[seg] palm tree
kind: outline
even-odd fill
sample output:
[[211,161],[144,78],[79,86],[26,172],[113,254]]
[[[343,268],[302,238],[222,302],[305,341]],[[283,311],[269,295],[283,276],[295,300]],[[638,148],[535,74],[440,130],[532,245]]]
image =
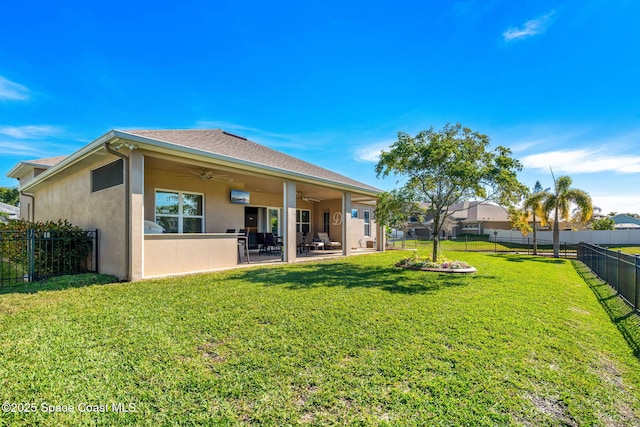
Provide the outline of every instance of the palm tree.
[[547,221],[548,213],[543,210],[543,201],[551,195],[548,192],[549,188],[543,190],[539,181],[536,181],[533,191],[525,200],[523,206],[524,210],[532,213],[533,227],[533,254],[537,255],[537,216],[539,217],[541,225],[546,225]]
[[545,197],[542,203],[542,211],[547,212],[554,211],[553,248],[555,258],[559,258],[559,219],[569,219],[570,213],[570,206],[573,204],[577,205],[580,213],[580,220],[584,222],[588,221],[591,217],[593,210],[593,206],[591,198],[585,191],[571,188],[572,180],[569,176],[562,176],[557,179],[554,177],[554,192]]

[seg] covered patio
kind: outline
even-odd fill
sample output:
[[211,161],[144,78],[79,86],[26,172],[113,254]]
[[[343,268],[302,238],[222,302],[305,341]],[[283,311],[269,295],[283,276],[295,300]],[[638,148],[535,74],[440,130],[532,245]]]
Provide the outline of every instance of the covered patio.
[[[247,264],[238,258],[238,244],[242,243],[252,255],[263,246],[262,237],[278,239],[280,253],[267,256],[257,252],[255,261],[292,263],[311,257],[346,256],[361,249],[384,250],[384,234],[375,222],[374,213],[379,189],[221,130],[112,130],[70,156],[19,163],[10,175],[19,179],[24,194],[21,199],[21,217],[39,221],[63,218],[83,228],[101,230],[100,251],[100,271],[129,280],[217,270]],[[324,248],[332,251],[312,251],[308,254],[298,252],[301,233],[315,249]]]

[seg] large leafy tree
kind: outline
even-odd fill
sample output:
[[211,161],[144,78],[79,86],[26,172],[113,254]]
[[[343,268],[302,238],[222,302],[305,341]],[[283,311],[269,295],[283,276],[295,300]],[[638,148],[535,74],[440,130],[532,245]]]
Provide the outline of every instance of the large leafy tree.
[[19,202],[19,192],[16,187],[11,188],[7,187],[0,187],[0,202],[4,202],[13,206],[17,206]]
[[490,151],[488,136],[474,131],[459,124],[454,125],[448,124],[440,131],[436,131],[432,128],[420,132],[414,137],[399,131],[397,140],[388,150],[381,153],[376,169],[377,176],[387,177],[391,174],[406,179],[402,192],[408,196],[415,206],[420,206],[422,211],[412,213],[419,218],[427,217],[432,221],[433,243],[432,259],[437,262],[439,237],[448,219],[454,212],[450,207],[459,202],[473,200],[477,203],[484,201],[493,201],[509,206],[518,201],[526,189],[517,179],[516,174],[522,167],[519,161],[511,157],[511,151],[501,145]]
[[580,221],[585,222],[591,218],[593,210],[593,206],[591,198],[585,191],[578,189],[571,188],[572,180],[569,176],[561,176],[556,180],[554,176],[554,185],[553,192],[549,193],[542,203],[543,211],[549,213],[553,212],[553,219],[554,223],[553,232],[553,245],[554,257],[558,258],[560,245],[559,238],[559,225],[560,219],[568,220],[570,217],[571,206],[576,204]]
[[376,204],[375,215],[377,222],[403,231],[403,248],[404,246],[404,237],[406,233],[408,221],[412,213],[416,211],[416,204],[413,202],[411,194],[407,194],[403,189],[397,189],[390,192],[386,192],[380,195]]
[[594,230],[615,230],[615,223],[613,219],[609,218],[599,218],[601,219],[596,219],[592,221],[591,225],[591,229]]

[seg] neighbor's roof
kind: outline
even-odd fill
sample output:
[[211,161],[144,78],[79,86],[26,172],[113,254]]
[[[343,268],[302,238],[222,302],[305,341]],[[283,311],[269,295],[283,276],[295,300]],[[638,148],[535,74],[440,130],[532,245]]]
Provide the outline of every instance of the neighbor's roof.
[[452,217],[458,220],[465,222],[494,221],[502,222],[509,221],[509,215],[507,210],[501,206],[485,202],[466,201],[461,203],[452,205],[449,210],[455,210]]
[[623,214],[616,214],[616,215],[609,217],[618,225],[625,224],[625,225],[629,224],[633,224],[637,226],[640,226],[640,220],[639,218],[635,218],[631,216]]
[[313,177],[358,187],[371,191],[381,192],[376,188],[286,154],[256,143],[242,137],[224,131],[219,129],[211,130],[129,130],[120,132],[173,144],[179,147],[186,147],[218,155],[273,168],[288,172],[293,172]]
[[15,217],[19,214],[20,208],[3,202],[0,202],[0,212],[10,214],[10,219],[12,216]]

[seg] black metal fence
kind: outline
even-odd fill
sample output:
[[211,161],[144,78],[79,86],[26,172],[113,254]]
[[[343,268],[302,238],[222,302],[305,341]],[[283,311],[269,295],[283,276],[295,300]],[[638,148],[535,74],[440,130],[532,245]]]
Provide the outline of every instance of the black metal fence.
[[[535,245],[532,237],[513,238],[496,236],[474,235],[467,235],[451,239],[440,240],[439,246],[443,250],[477,252],[510,253],[533,254],[544,256],[553,256],[553,242],[551,241],[538,239]],[[577,245],[561,242],[559,255],[564,258],[576,258]],[[431,244],[431,240],[423,240],[422,239],[404,240],[405,247],[416,247]],[[400,246],[404,243],[399,240],[395,240],[390,243],[396,247]]]
[[54,276],[92,272],[98,272],[98,230],[77,232],[37,231],[31,229],[23,231],[0,231],[0,287],[6,284],[14,284],[22,282],[29,282]]
[[634,255],[612,250],[595,245],[581,242],[578,246],[577,259],[586,265],[600,278],[606,282],[625,300],[636,310],[639,310],[640,302],[640,255]]

